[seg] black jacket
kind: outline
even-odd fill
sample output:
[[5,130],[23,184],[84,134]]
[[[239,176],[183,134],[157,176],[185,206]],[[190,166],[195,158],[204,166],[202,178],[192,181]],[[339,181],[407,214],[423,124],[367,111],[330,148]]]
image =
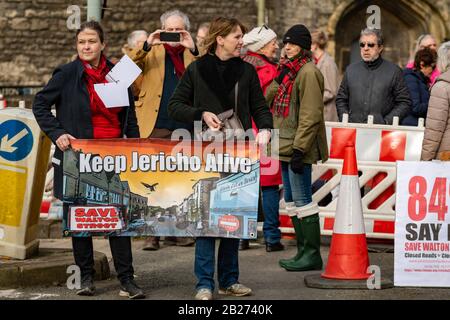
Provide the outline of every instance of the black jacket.
[[430,97],[429,84],[429,79],[422,72],[406,68],[403,72],[405,82],[408,88],[412,102],[411,110],[406,117],[402,120],[401,124],[409,126],[418,126],[418,119],[422,118],[426,119],[429,101]]
[[336,106],[340,122],[344,113],[349,113],[349,122],[356,123],[367,123],[367,119],[369,115],[374,115],[374,124],[392,124],[394,116],[398,116],[400,121],[407,115],[410,110],[411,103],[408,90],[404,81],[402,71],[399,67],[390,62],[380,58],[375,61],[367,64],[363,61],[354,63],[348,66],[338,92],[336,100]]
[[[57,68],[53,73],[52,77],[44,88],[36,94],[33,105],[33,112],[37,122],[44,133],[55,143],[60,136],[67,133],[77,138],[84,139],[93,139],[93,129],[89,95],[84,78],[84,68],[81,61],[77,60]],[[129,138],[139,138],[139,132],[134,107],[134,101],[131,89],[128,90],[130,107],[125,108],[119,113],[119,117],[122,128],[122,134]],[[56,146],[55,151],[53,164],[54,168],[54,196],[62,200],[63,164],[63,152]],[[55,104],[56,113],[56,117],[52,114],[51,109]],[[113,64],[108,61],[108,67],[112,68]]]
[[179,83],[169,103],[168,108],[169,116],[178,121],[190,123],[201,120],[202,112],[207,111],[218,114],[234,107],[234,87],[237,81],[239,81],[238,90],[238,103],[237,114],[243,126],[246,130],[252,128],[252,117],[258,129],[273,129],[273,123],[272,115],[266,103],[255,68],[251,65],[238,58],[232,58],[228,65],[221,78],[216,65],[218,57],[207,54],[189,65]]

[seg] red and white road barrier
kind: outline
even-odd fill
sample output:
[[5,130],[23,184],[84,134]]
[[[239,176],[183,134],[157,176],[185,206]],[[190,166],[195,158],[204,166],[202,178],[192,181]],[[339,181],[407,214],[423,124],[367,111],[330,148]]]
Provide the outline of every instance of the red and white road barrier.
[[4,100],[4,97],[1,93],[0,96],[0,110],[6,108],[7,106],[7,102],[5,98]]
[[51,206],[51,198],[45,198],[44,200],[43,198],[40,208],[40,217],[43,218],[47,218],[48,216],[49,211]]
[[[419,127],[398,126],[398,119],[394,118],[394,125],[374,125],[370,116],[368,124],[356,124],[345,122],[348,117],[344,117],[343,123],[326,122],[326,128],[330,159],[325,163],[320,163],[313,166],[312,181],[324,180],[325,184],[315,191],[313,195],[313,201],[318,203],[328,195],[333,193],[333,200],[325,206],[319,206],[321,221],[321,231],[323,235],[331,235],[333,228],[338,197],[337,192],[340,184],[342,164],[346,144],[351,141],[355,145],[358,167],[360,173],[359,184],[366,192],[362,198],[362,206],[366,233],[368,238],[383,239],[394,239],[396,163],[397,160],[420,161],[421,150],[424,134],[423,119],[419,119]],[[283,199],[280,203],[280,229],[284,236],[289,237],[294,234],[293,227],[284,207]]]

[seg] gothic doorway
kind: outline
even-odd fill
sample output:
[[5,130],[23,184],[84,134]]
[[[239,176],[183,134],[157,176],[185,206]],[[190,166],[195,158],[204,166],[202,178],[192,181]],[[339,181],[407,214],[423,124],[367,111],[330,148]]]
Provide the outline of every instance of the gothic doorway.
[[366,27],[367,18],[371,15],[366,12],[369,5],[377,5],[381,10],[381,28],[383,32],[385,40],[385,48],[383,56],[387,59],[397,64],[402,67],[407,63],[415,47],[415,41],[422,33],[432,33],[437,39],[438,43],[442,41],[447,35],[447,29],[440,13],[425,0],[420,1],[402,0],[396,1],[384,0],[343,1],[336,9],[329,21],[328,28],[328,32],[332,41],[330,49],[334,53],[336,62],[341,73],[343,73],[348,65],[360,59],[359,48],[358,44],[360,31]]

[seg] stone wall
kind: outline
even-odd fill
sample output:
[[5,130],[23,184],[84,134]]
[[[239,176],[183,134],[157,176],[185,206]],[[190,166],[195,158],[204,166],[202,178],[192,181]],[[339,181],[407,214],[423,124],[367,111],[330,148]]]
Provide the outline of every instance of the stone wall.
[[[39,86],[45,84],[55,67],[60,64],[69,62],[75,53],[74,42],[74,31],[68,30],[66,23],[68,16],[67,9],[69,5],[80,5],[83,16],[81,20],[86,21],[86,0],[0,0],[0,87],[11,86]],[[257,9],[255,0],[224,1],[220,0],[174,0],[170,1],[150,0],[135,1],[131,0],[107,0],[108,5],[103,21],[107,35],[108,56],[121,56],[120,49],[130,32],[137,29],[154,30],[160,27],[159,17],[163,11],[179,7],[191,17],[191,30],[194,34],[199,24],[219,15],[238,17],[249,27],[255,26]],[[281,36],[293,24],[304,23],[311,29],[320,28],[326,30],[330,23],[339,26],[341,14],[350,4],[394,3],[390,0],[361,0],[355,1],[343,0],[266,0],[267,18],[269,25]],[[448,23],[450,8],[450,0],[399,0],[395,2],[409,2],[411,7],[421,8],[424,4],[429,4],[447,25],[446,35],[448,36]],[[334,54],[334,36],[332,34],[329,51]],[[398,12],[399,19],[403,19],[404,12]],[[410,32],[408,42],[416,35]],[[340,32],[337,26],[332,32]],[[427,22],[424,20],[423,24],[426,28]],[[337,46],[347,45],[342,43]]]
[[[69,16],[67,9],[69,5],[86,6],[86,1],[80,0],[0,0],[0,87],[11,86],[25,86],[42,85],[47,82],[56,66],[70,61],[75,53],[74,31],[68,30],[66,21]],[[231,16],[239,18],[247,25],[254,25],[256,21],[256,5],[254,0],[224,1],[192,0],[174,0],[170,1],[150,0],[137,1],[131,0],[108,0],[103,23],[107,35],[108,51],[109,56],[121,56],[120,50],[130,32],[137,29],[152,31],[160,27],[159,16],[165,11],[170,9],[179,8],[188,14],[191,20],[191,30],[194,34],[199,24],[219,15]],[[81,7],[82,17],[81,21],[86,21],[86,9]]]
[[281,36],[290,26],[301,23],[306,25],[309,29],[321,28],[325,28],[329,19],[341,1],[337,0],[318,1],[312,0],[268,0],[267,3],[269,21],[278,34]]

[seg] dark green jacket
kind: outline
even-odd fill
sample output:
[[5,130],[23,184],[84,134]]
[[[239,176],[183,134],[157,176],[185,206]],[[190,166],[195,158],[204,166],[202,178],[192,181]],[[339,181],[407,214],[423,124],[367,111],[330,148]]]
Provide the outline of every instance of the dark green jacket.
[[[279,130],[279,156],[281,161],[290,161],[294,149],[301,150],[304,154],[304,163],[314,164],[321,159],[324,163],[328,158],[328,151],[324,118],[323,114],[324,108],[323,100],[324,86],[324,81],[323,76],[313,63],[309,62],[301,68],[294,82],[289,109],[289,114],[286,118],[274,114],[274,128]],[[279,85],[275,80],[274,80],[266,92],[266,99],[271,106]]]

